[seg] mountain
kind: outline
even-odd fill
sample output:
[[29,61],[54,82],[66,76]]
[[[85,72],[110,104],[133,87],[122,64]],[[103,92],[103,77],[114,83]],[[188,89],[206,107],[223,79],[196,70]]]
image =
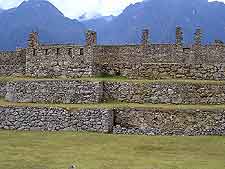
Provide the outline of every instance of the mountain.
[[225,40],[225,4],[220,2],[208,2],[208,0],[145,0],[145,1],[128,6],[119,16],[115,18],[110,22],[106,24],[101,23],[96,25],[97,22],[95,22],[91,25],[86,25],[91,28],[95,28],[98,33],[99,41],[102,43],[138,43],[140,40],[140,33],[143,28],[149,28],[151,35],[151,41],[155,42],[174,42],[175,38],[175,27],[179,25],[183,27],[185,42],[190,44],[192,41],[195,28],[199,26],[203,29],[204,43],[214,41],[214,39],[218,39]]
[[[106,44],[139,43],[142,29],[146,28],[150,28],[150,35],[152,43],[165,42],[175,42],[175,28],[178,24],[183,28],[184,34],[184,41],[191,44],[196,27],[200,26],[203,30],[203,42],[208,43],[213,41],[216,39],[225,41],[225,4],[220,2],[208,2],[208,0],[146,0],[129,6],[118,16],[101,16],[88,20],[83,20],[79,21],[75,19],[73,20],[66,17],[53,5],[49,2],[45,0],[29,0],[21,3],[21,5],[16,8],[0,11],[0,50],[15,50],[16,47],[22,47],[26,46],[29,32],[34,31],[39,32],[41,42],[50,43],[74,43],[83,44],[85,40],[84,33],[86,29],[96,30],[98,34],[98,42],[101,44]],[[85,13],[84,15],[80,18],[85,18]]]
[[39,32],[40,36],[40,41],[50,43],[84,43],[84,33],[85,29],[83,25],[79,21],[70,19],[65,17],[57,8],[47,1],[43,0],[30,0],[22,2],[17,8],[15,8],[3,11],[0,15],[0,35],[1,39],[0,44],[0,50],[15,50],[15,47],[22,47],[26,46],[29,32],[34,31]]
[[113,21],[113,19],[117,18],[116,17],[112,15],[108,16],[101,16],[96,18],[88,19],[90,20],[85,20],[81,21],[85,26],[87,28],[93,30],[97,30],[105,28],[103,27],[105,26]]

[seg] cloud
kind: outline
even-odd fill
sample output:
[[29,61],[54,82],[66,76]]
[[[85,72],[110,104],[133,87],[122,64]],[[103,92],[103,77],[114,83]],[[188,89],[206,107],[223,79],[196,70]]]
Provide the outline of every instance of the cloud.
[[[123,9],[127,7],[129,4],[144,1],[142,0],[49,0],[50,2],[56,6],[59,10],[63,12],[65,16],[72,18],[77,18],[85,13],[88,18],[99,15],[117,15],[121,13]],[[0,7],[6,9],[18,6],[23,0],[0,0]]]
[[14,7],[19,5],[23,0],[0,0],[0,7],[4,9],[6,9]]

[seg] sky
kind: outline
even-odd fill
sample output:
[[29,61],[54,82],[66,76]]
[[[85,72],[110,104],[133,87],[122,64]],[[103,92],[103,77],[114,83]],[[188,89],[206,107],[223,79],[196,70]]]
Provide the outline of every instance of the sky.
[[[85,13],[87,18],[91,18],[95,16],[102,15],[104,16],[115,15],[115,16],[119,14],[130,4],[143,1],[144,0],[48,0],[53,4],[62,12],[63,12],[66,17],[74,18],[78,19],[77,18]],[[6,9],[18,6],[23,0],[0,0],[0,8]],[[220,1],[225,2],[225,0],[217,0]],[[212,1],[214,0],[209,0]]]
[[[77,18],[85,13],[88,18],[93,18],[91,17],[101,15],[105,16],[112,15],[117,15],[121,13],[123,9],[124,9],[130,4],[143,1],[144,0],[48,0],[57,7],[60,11],[64,13],[65,16],[72,18]],[[0,8],[6,9],[18,6],[23,0],[0,0]]]

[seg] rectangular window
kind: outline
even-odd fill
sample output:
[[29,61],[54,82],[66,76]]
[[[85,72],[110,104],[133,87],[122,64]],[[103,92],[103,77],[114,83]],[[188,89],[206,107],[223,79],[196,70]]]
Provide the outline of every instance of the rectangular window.
[[80,48],[80,55],[84,55],[84,49],[82,48]]
[[48,49],[45,49],[45,55],[48,55]]
[[57,48],[57,52],[56,52],[58,56],[60,53],[60,48]]
[[183,52],[188,52],[190,49],[191,48],[183,48]]
[[72,56],[72,48],[69,48],[68,51],[68,55],[71,56]]
[[33,56],[36,56],[37,52],[37,50],[35,49],[33,49]]

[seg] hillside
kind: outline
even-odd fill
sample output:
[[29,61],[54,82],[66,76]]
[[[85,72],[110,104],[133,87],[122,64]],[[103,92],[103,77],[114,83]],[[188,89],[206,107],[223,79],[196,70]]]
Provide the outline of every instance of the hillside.
[[84,37],[85,30],[90,29],[94,30],[98,32],[98,43],[103,44],[140,43],[140,33],[143,28],[149,28],[151,31],[151,41],[155,43],[162,42],[174,42],[175,36],[175,27],[178,25],[182,26],[184,30],[184,39],[186,43],[191,43],[193,38],[193,34],[197,26],[199,26],[203,29],[204,35],[203,43],[208,43],[218,39],[225,41],[225,4],[220,2],[209,2],[205,0],[148,0],[128,6],[119,16],[104,16],[82,21],[65,17],[56,7],[49,2],[44,0],[30,0],[24,2],[16,8],[2,11],[0,9],[0,34],[1,38],[0,45],[0,50],[15,50],[16,47],[22,47],[26,46],[28,33],[33,30],[38,31],[40,35],[40,41],[48,43],[84,43]]
[[0,14],[0,34],[1,38],[0,45],[0,49],[4,49],[4,50],[8,49],[12,50],[18,47],[22,47],[26,45],[28,33],[33,30],[38,31],[40,35],[40,42],[63,43],[67,43],[71,42],[78,43],[82,43],[84,40],[84,36],[83,34],[84,30],[84,26],[76,20],[72,20],[64,16],[57,8],[47,1],[41,0],[31,0],[29,1],[24,1],[21,5],[16,8],[10,9],[5,11]]
[[[185,35],[185,42],[191,42],[193,38],[193,34],[197,26],[201,26],[204,31],[204,42],[210,42],[216,39],[220,39],[225,40],[225,7],[224,3],[216,2],[209,2],[205,0],[149,0],[143,2],[128,6],[123,12],[123,13],[114,19],[108,24],[94,25],[99,34],[99,40],[103,43],[138,43],[139,41],[140,31],[144,28],[149,28],[151,31],[151,38],[153,42],[169,42],[174,41],[175,37],[175,28],[177,24],[183,27]],[[90,27],[87,22],[86,20],[86,25]]]

